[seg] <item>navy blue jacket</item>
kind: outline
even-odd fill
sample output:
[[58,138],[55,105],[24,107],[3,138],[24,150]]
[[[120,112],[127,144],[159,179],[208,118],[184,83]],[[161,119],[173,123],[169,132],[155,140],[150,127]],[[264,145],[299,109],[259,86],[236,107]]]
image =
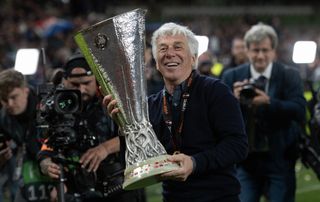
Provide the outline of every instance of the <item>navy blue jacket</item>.
[[[269,143],[269,152],[262,154],[250,153],[246,161],[241,165],[243,165],[252,172],[257,172],[265,174],[272,173],[284,173],[293,168],[296,158],[297,142],[299,135],[299,128],[298,123],[303,121],[305,116],[305,108],[306,102],[303,96],[303,84],[299,74],[296,70],[278,63],[274,62],[269,83],[268,95],[270,96],[270,104],[268,105],[258,107],[256,113],[256,119],[264,123],[262,128],[258,130],[268,135]],[[228,71],[223,75],[223,81],[231,88],[233,88],[233,83],[237,81],[242,81],[251,77],[249,64],[245,64]],[[247,120],[246,114],[244,113],[244,120]],[[245,106],[242,107],[243,112],[245,112]]]
[[[240,186],[235,176],[235,163],[246,159],[248,149],[247,140],[240,108],[238,102],[227,87],[218,80],[213,78],[202,76],[198,74],[194,78],[190,95],[185,113],[182,134],[181,152],[187,155],[193,156],[196,162],[196,167],[194,171],[185,182],[169,181],[163,182],[163,195],[165,200],[170,201],[213,201],[220,198],[239,194],[240,190]],[[149,116],[155,132],[160,141],[165,147],[168,153],[172,154],[173,150],[173,146],[170,140],[171,135],[164,121],[162,110],[162,91],[149,97]]]

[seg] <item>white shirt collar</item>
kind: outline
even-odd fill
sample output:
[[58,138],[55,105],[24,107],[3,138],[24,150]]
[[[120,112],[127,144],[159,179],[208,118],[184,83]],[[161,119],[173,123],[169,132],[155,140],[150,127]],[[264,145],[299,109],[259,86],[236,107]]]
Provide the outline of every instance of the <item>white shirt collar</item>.
[[267,67],[264,72],[260,73],[256,71],[252,64],[250,65],[250,69],[251,77],[252,79],[256,79],[260,76],[262,75],[266,77],[269,81],[271,77],[272,68],[272,64],[274,63],[270,63]]

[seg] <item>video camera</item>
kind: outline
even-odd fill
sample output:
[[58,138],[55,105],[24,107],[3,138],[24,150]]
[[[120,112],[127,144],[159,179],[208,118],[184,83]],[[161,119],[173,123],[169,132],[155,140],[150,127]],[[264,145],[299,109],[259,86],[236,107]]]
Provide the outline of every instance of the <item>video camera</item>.
[[[37,117],[38,127],[41,128],[41,133],[46,145],[59,153],[52,157],[53,161],[62,165],[72,167],[72,169],[68,169],[67,178],[72,185],[72,191],[68,189],[72,195],[66,194],[67,201],[78,201],[84,198],[97,198],[106,197],[122,191],[123,175],[123,168],[119,163],[108,160],[108,163],[101,163],[96,173],[88,173],[85,169],[81,167],[77,157],[73,158],[75,156],[80,157],[83,153],[99,144],[98,137],[92,131],[87,122],[87,120],[82,112],[82,105],[81,92],[78,90],[66,89],[60,84],[56,85],[50,84],[46,84],[38,87],[37,92],[40,101],[38,107]],[[107,159],[113,159],[112,155]],[[64,195],[62,191],[59,195]],[[61,179],[62,183],[65,181]]]
[[40,100],[37,117],[38,126],[42,129],[43,138],[46,139],[46,144],[55,151],[63,151],[71,148],[83,152],[92,147],[98,145],[96,138],[89,130],[86,121],[81,119],[81,111],[82,107],[81,92],[78,90],[70,89],[66,89],[60,84],[56,86],[52,84],[46,84],[38,87],[37,92]]

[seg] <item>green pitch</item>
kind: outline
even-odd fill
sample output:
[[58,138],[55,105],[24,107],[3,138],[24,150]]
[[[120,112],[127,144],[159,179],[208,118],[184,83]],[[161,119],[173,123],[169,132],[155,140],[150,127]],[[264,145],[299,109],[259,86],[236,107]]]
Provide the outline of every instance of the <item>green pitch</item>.
[[[311,169],[308,169],[303,166],[299,161],[296,166],[297,187],[296,194],[296,202],[316,202],[320,201],[320,182],[317,178],[316,176]],[[162,201],[161,194],[161,184],[159,183],[160,184],[153,185],[146,188],[147,202],[160,202]],[[262,198],[261,202],[266,202]]]

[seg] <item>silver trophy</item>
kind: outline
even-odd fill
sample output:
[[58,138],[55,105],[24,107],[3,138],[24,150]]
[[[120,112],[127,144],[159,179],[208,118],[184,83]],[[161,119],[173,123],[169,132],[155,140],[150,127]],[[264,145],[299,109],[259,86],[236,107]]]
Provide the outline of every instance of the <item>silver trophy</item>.
[[144,56],[145,42],[145,15],[146,11],[141,9],[137,9],[116,16],[98,23],[86,29],[82,30],[75,35],[75,40],[86,59],[101,87],[103,94],[111,94],[117,101],[120,112],[117,115],[116,121],[120,128],[121,132],[125,137],[126,145],[126,168],[124,173],[125,179],[122,187],[127,190],[135,189],[147,186],[158,182],[158,175],[178,168],[177,164],[167,161],[168,156],[164,148],[157,138],[149,121],[144,68],[145,68]]

